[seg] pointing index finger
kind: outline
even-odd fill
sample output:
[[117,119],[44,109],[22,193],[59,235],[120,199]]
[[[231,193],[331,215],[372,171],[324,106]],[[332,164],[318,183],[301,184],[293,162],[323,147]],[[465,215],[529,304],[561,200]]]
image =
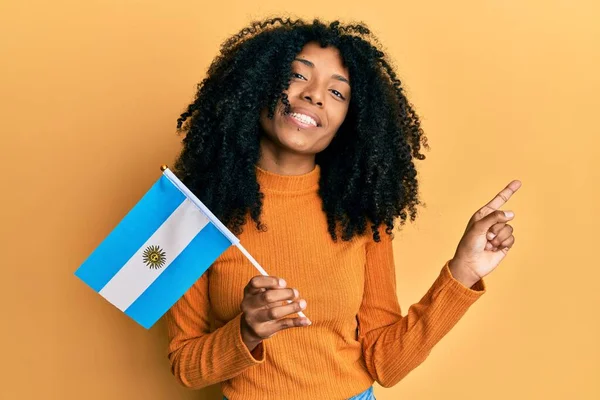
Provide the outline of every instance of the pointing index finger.
[[488,203],[481,209],[489,212],[497,210],[507,202],[510,198],[521,186],[521,182],[518,180],[513,180]]

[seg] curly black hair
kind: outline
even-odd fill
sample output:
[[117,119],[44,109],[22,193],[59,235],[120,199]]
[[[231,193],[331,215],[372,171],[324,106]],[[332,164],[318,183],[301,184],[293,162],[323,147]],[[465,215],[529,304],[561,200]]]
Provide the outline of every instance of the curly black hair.
[[342,228],[342,240],[348,241],[356,234],[362,235],[370,222],[374,241],[380,242],[379,227],[383,222],[387,235],[393,235],[394,219],[401,216],[400,226],[406,222],[408,208],[411,220],[415,221],[419,201],[415,167],[411,158],[426,159],[419,151],[421,140],[425,148],[429,148],[418,117],[403,92],[403,88],[391,63],[378,47],[378,41],[364,23],[348,25],[335,21],[327,25],[316,18],[311,24],[299,19],[273,18],[262,21],[255,21],[222,43],[220,54],[212,62],[205,77],[198,85],[195,99],[177,121],[178,133],[185,133],[182,150],[175,162],[173,171],[192,192],[236,235],[240,234],[249,212],[260,232],[267,228],[260,220],[264,196],[257,182],[256,169],[260,154],[259,139],[263,131],[259,119],[261,110],[268,106],[268,117],[272,120],[279,99],[289,113],[289,103],[285,92],[290,83],[292,61],[308,42],[318,42],[324,48],[330,46],[337,48],[352,82],[352,94],[347,115],[328,147],[314,157],[321,170],[319,190],[331,237],[336,242],[338,227]]

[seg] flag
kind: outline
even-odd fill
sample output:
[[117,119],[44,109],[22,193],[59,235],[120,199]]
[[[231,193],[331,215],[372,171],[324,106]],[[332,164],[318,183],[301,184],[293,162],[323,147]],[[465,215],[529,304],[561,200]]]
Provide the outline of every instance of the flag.
[[228,230],[212,213],[167,167],[163,166],[161,176],[76,271],[75,275],[103,297],[139,324],[147,329],[154,325],[201,276],[222,253],[233,244],[239,245],[239,239]]

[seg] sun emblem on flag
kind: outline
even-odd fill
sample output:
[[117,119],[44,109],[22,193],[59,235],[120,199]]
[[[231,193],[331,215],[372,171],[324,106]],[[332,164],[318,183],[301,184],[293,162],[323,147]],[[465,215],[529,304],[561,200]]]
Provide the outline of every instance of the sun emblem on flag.
[[143,255],[143,261],[149,268],[154,269],[158,269],[163,267],[166,262],[166,255],[164,251],[160,247],[156,245],[150,245],[144,250]]

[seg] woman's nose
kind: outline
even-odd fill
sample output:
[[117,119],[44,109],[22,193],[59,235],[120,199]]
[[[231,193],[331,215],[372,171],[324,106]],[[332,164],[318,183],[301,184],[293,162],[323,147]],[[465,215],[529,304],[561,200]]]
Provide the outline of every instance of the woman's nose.
[[312,103],[313,103],[317,105],[322,106],[323,104],[321,100],[313,101],[313,97],[315,96],[312,97],[308,95],[305,95],[304,98]]
[[306,86],[301,94],[302,98],[316,105],[322,107],[324,103],[323,94],[323,89],[320,87],[318,82],[312,82]]

